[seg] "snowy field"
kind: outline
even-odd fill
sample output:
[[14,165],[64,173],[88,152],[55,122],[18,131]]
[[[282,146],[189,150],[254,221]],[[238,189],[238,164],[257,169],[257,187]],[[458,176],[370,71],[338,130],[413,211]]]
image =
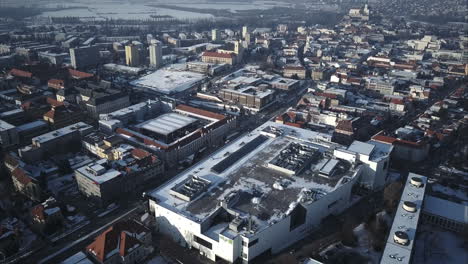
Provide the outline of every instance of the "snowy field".
[[257,9],[262,10],[268,9],[279,6],[284,7],[292,6],[287,3],[268,1],[255,1],[251,3],[248,2],[238,3],[234,0],[231,2],[211,4],[193,4],[171,3],[168,4],[179,6],[192,8],[207,9],[223,9],[228,10],[232,12],[243,10],[253,10]]
[[[113,3],[88,3],[86,8],[68,9],[58,11],[44,12],[39,16],[46,17],[65,17],[69,16],[80,17],[92,17],[104,19],[149,19],[151,15],[167,15],[181,19],[200,19],[213,18],[213,15],[209,14],[203,14],[199,13],[175,10],[162,8],[150,7],[144,4],[126,4],[124,3],[116,5]],[[76,6],[83,6],[79,2]]]
[[62,3],[53,3],[46,5],[51,8],[62,7],[76,7],[78,8],[46,12],[43,13],[39,16],[46,17],[64,17],[68,16],[81,17],[93,17],[103,19],[149,19],[151,15],[168,15],[180,19],[202,19],[213,18],[213,15],[201,13],[176,10],[172,9],[152,7],[147,6],[151,4],[165,4],[191,8],[208,9],[225,9],[234,12],[242,10],[269,9],[278,6],[290,6],[286,3],[267,1],[257,1],[250,3],[242,2],[238,3],[234,0],[232,2],[220,3],[212,3],[188,4],[182,0],[174,1],[176,2],[162,0],[148,1],[142,1],[139,3],[130,3],[127,1],[101,1],[77,0],[72,2]]

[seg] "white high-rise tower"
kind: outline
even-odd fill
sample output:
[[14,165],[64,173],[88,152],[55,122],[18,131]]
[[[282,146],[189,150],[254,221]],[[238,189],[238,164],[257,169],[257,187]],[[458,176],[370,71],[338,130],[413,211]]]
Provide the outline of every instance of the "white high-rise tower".
[[150,57],[150,66],[152,66],[158,68],[162,65],[162,45],[160,41],[155,40],[151,40],[151,43],[149,47]]

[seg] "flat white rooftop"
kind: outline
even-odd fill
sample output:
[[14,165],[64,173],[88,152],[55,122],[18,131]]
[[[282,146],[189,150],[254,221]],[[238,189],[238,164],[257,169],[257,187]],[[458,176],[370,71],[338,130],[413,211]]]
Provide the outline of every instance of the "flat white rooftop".
[[78,130],[81,132],[92,128],[93,127],[83,122],[79,122],[72,125],[53,131],[33,138],[31,142],[36,142],[42,144],[49,141],[54,139],[60,137],[70,134]]
[[468,206],[463,204],[457,203],[443,199],[432,196],[427,195],[424,202],[424,211],[428,213],[446,218],[458,222],[468,224]]
[[[426,185],[427,187],[427,178],[417,174],[409,173],[394,219],[381,260],[380,264],[405,263],[410,263],[411,258],[420,215],[422,208]],[[414,208],[414,212],[409,211],[404,208]],[[395,239],[397,235],[400,240]],[[420,183],[420,187],[419,185],[414,183]],[[403,241],[406,243],[401,243]]]
[[299,82],[298,80],[287,78],[278,78],[276,79],[272,81],[271,80],[271,84],[284,84],[291,85]]
[[356,153],[362,154],[368,156],[370,156],[375,147],[374,145],[359,141],[354,141],[348,148],[349,151],[358,152]]
[[189,89],[193,87],[205,79],[205,75],[198,73],[191,72],[187,71],[182,71],[165,69],[161,69],[142,77],[130,83],[132,85],[139,88],[151,90],[159,93],[166,94],[172,94],[182,92]]
[[[355,179],[359,169],[354,167],[351,163],[341,160],[339,164],[334,164],[336,171],[334,177],[326,178],[316,174],[329,160],[328,155],[333,155],[333,150],[339,146],[331,141],[331,136],[323,134],[272,122],[268,122],[251,132],[239,138],[227,146],[221,149],[149,194],[156,199],[158,204],[195,221],[202,221],[216,211],[220,202],[234,195],[238,195],[239,202],[232,208],[252,216],[259,228],[263,227],[286,216],[293,203],[302,202],[312,202],[339,188],[344,184]],[[292,176],[279,169],[269,167],[268,163],[280,154],[284,154],[284,147],[292,143],[305,145],[313,150],[306,168],[296,175]],[[184,187],[184,183],[187,187],[182,196],[190,199],[184,199],[174,194]],[[193,191],[193,187],[199,183],[204,182],[200,191]],[[299,158],[309,159],[298,153]],[[290,165],[285,164],[285,169]]]
[[164,114],[154,119],[145,122],[138,125],[137,127],[163,135],[167,135],[188,126],[193,123],[197,121],[197,119],[175,113],[167,113],[169,114]]
[[40,120],[36,120],[38,121],[35,121],[21,125],[17,127],[17,131],[20,132],[29,130],[48,125],[47,122]]
[[[122,175],[118,170],[112,169],[106,170],[103,166],[102,164],[106,163],[108,161],[104,159],[101,160],[97,161],[96,162],[77,169],[78,172],[93,181],[98,184],[102,184],[113,179]],[[95,172],[99,172],[100,173],[95,173]]]
[[2,118],[12,115],[19,113],[21,113],[25,111],[22,109],[15,109],[13,110],[12,110],[0,113],[0,118]]
[[10,130],[10,129],[14,129],[16,127],[2,120],[0,120],[0,132]]
[[146,107],[148,107],[148,108],[152,106],[157,107],[158,101],[153,100],[149,100],[144,102],[143,102],[124,108],[118,110],[107,114],[102,114],[100,115],[100,119],[108,120],[113,118],[117,118],[123,116],[137,112],[141,110]]
[[135,74],[141,72],[143,69],[144,68],[125,66],[127,65],[120,65],[112,63],[107,63],[109,64],[105,64],[102,66],[106,69],[114,71],[120,71],[124,72],[135,73]]

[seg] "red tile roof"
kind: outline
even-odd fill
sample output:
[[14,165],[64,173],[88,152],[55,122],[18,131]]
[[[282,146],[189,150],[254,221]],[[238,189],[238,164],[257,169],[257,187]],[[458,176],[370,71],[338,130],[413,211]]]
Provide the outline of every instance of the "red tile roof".
[[136,158],[142,160],[140,159],[144,159],[152,155],[148,152],[142,149],[136,148],[131,151],[132,156]]
[[8,73],[11,75],[17,77],[30,78],[32,77],[32,73],[30,72],[24,71],[17,69],[13,69]]
[[45,221],[44,208],[45,207],[41,204],[34,206],[31,211],[31,215],[35,218],[39,219],[41,221]]
[[391,101],[392,104],[404,105],[404,100],[399,98],[392,98]]
[[177,110],[193,113],[194,114],[203,116],[214,119],[221,120],[227,117],[224,115],[208,111],[196,108],[181,104],[176,107]]
[[44,114],[44,117],[46,117],[50,119],[54,119],[55,115],[55,110],[51,109],[53,110],[50,110]]
[[47,98],[47,103],[54,107],[64,106],[63,105],[65,104],[62,102],[60,102],[52,98],[48,97]]
[[285,122],[285,126],[286,125],[294,127],[300,128],[303,126],[300,124],[293,123],[289,122]]
[[141,243],[140,241],[134,236],[149,232],[149,230],[140,224],[134,221],[127,221],[119,222],[110,227],[96,238],[95,237],[95,241],[86,247],[86,250],[95,256],[99,261],[104,262],[115,254],[118,254],[123,257],[126,256],[129,251],[129,249]]
[[339,97],[335,94],[322,92],[316,92],[315,95],[320,96],[326,97],[332,99],[336,99]]
[[231,53],[225,53],[215,52],[205,51],[202,56],[207,57],[225,58],[231,59],[235,57],[235,54]]
[[78,71],[73,69],[69,69],[69,72],[72,77],[78,79],[84,79],[91,78],[95,75],[89,73]]
[[396,64],[395,63],[394,68],[401,69],[409,69],[414,70],[416,67],[414,65],[406,64]]
[[371,138],[374,140],[379,141],[385,143],[396,145],[403,145],[415,147],[420,147],[425,145],[425,142],[414,142],[406,140],[403,140],[395,138],[388,136],[381,135],[377,135]]
[[23,102],[25,103],[21,104],[21,108],[24,110],[26,110],[30,108],[32,103],[31,101],[26,101],[28,102]]
[[336,127],[336,130],[341,130],[346,131],[351,133],[355,133],[354,132],[353,122],[350,120],[342,120],[340,121],[339,121]]
[[64,80],[56,79],[50,79],[48,82],[48,86],[52,88],[58,89],[63,88],[65,83]]
[[20,164],[19,163],[18,159],[17,159],[13,156],[9,154],[5,154],[4,158],[4,162],[8,165],[12,167],[16,167]]
[[372,139],[378,141],[390,144],[393,144],[396,140],[397,142],[397,139],[392,137],[380,135],[375,135],[377,136],[372,137]]
[[12,172],[13,177],[15,177],[21,184],[25,185],[29,184],[32,180],[31,179],[23,169],[19,167],[16,167]]

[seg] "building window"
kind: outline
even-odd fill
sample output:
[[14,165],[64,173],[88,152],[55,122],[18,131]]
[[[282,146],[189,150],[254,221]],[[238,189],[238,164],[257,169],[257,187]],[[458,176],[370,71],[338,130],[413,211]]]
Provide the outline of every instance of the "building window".
[[209,249],[212,249],[212,244],[209,242],[195,235],[194,234],[194,238],[195,242]]
[[295,229],[305,223],[306,219],[307,211],[303,206],[299,204],[293,209],[290,215],[290,231],[294,230]]
[[255,239],[249,242],[248,245],[249,248],[258,243],[258,239],[259,238]]

